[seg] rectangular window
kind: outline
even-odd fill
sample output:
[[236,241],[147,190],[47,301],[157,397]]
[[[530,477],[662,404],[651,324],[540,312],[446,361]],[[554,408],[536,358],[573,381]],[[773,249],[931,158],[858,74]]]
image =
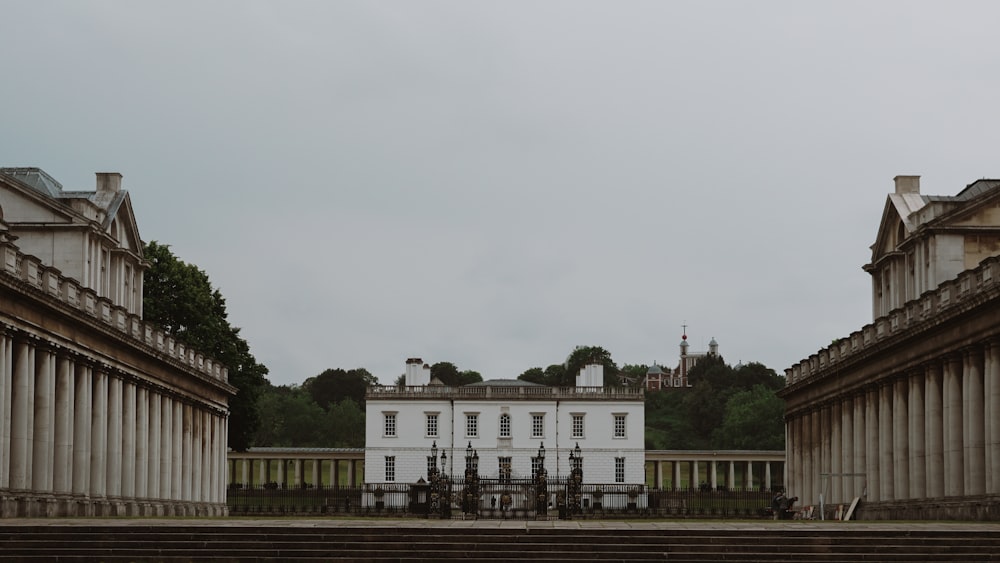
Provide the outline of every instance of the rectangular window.
[[478,413],[466,413],[466,437],[471,438],[478,437]]
[[544,438],[544,414],[532,414],[531,438]]
[[536,475],[542,465],[541,461],[540,459],[536,457],[532,457],[532,476]]
[[427,437],[438,437],[438,413],[426,413],[426,433]]
[[384,437],[396,437],[396,413],[383,413],[384,417]]
[[614,414],[614,438],[626,438],[626,414]]
[[500,481],[508,481],[511,479],[512,471],[512,457],[498,457],[498,473]]
[[615,457],[615,483],[625,483],[625,458],[621,457]]
[[395,456],[385,456],[385,478],[386,482],[391,482],[395,481]]
[[572,414],[572,438],[579,439],[584,439],[584,414]]
[[499,422],[499,438],[511,438],[511,418],[509,414],[505,413],[501,414]]

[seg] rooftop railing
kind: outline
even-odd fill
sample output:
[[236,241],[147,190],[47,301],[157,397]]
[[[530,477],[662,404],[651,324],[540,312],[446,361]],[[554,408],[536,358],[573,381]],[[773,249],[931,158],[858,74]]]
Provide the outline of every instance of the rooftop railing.
[[226,367],[210,358],[178,341],[159,327],[115,304],[109,298],[100,296],[93,289],[83,286],[75,279],[63,276],[58,269],[47,266],[37,257],[22,253],[17,246],[9,241],[0,241],[0,255],[3,263],[0,274],[26,285],[42,299],[54,300],[79,312],[82,316],[98,322],[138,345],[145,345],[194,370],[219,381],[228,382],[228,371]]

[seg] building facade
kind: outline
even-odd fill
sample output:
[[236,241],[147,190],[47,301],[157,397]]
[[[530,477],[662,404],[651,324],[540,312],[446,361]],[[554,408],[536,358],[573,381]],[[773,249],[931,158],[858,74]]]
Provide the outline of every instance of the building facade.
[[38,168],[0,168],[0,433],[0,513],[3,517],[135,515],[225,515],[226,456],[228,401],[236,389],[228,383],[225,367],[180,343],[142,319],[142,279],[146,264],[128,193],[121,188],[121,174],[99,172],[95,191],[68,191]]
[[370,483],[413,483],[428,477],[428,454],[434,448],[445,454],[443,473],[457,476],[465,470],[464,457],[470,446],[479,457],[479,474],[485,478],[530,478],[534,473],[533,460],[542,448],[545,453],[545,467],[551,477],[570,475],[569,455],[578,445],[586,457],[583,473],[583,483],[644,484],[644,406],[642,389],[603,388],[603,366],[591,364],[580,371],[575,388],[556,388],[514,380],[494,380],[458,387],[430,384],[430,368],[419,359],[408,359],[406,365],[405,386],[380,386],[370,388],[366,396],[365,482]]
[[789,489],[807,505],[837,506],[861,497],[860,516],[867,519],[946,518],[973,519],[1000,519],[1000,354],[1000,180],[979,180],[953,196],[921,196],[918,176],[899,176],[887,200],[870,261],[864,268],[872,277],[873,322],[786,369],[786,386],[779,394],[786,400],[787,470]]
[[677,367],[672,370],[665,370],[660,366],[655,364],[648,369],[644,382],[644,386],[647,391],[655,391],[675,389],[686,389],[692,387],[688,374],[691,369],[702,359],[708,356],[718,356],[718,344],[713,336],[709,343],[709,350],[705,352],[693,352],[689,350],[690,346],[687,340],[686,329],[679,345],[679,359]]

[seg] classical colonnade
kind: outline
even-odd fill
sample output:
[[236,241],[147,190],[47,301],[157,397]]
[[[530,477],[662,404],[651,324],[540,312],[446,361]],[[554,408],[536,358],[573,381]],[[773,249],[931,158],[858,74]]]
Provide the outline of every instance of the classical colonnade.
[[281,488],[298,487],[311,487],[358,486],[364,484],[364,448],[270,448],[251,448],[246,452],[228,452],[229,486],[239,485],[243,487],[273,485]]
[[781,487],[784,482],[785,452],[781,451],[646,451],[645,456],[649,485],[655,489],[671,489],[675,490],[708,486],[714,490],[722,486],[731,489],[758,489],[771,490]]
[[3,516],[111,515],[205,515],[225,513],[225,449],[227,430],[227,414],[185,398],[158,382],[148,380],[25,331],[0,325],[0,508]]
[[818,503],[821,493],[827,504],[850,502],[853,497],[863,497],[868,502],[893,502],[1000,494],[1000,452],[1000,339],[994,338],[944,354],[913,368],[887,376],[789,415],[786,427],[789,434],[789,471],[795,491],[805,504]]

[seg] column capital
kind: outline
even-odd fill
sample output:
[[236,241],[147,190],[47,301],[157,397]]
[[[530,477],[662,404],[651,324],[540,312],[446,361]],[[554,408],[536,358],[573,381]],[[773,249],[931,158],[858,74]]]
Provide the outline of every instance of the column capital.
[[980,344],[981,345],[972,345],[961,348],[960,350],[963,359],[975,358],[983,356],[984,350],[984,346]]

